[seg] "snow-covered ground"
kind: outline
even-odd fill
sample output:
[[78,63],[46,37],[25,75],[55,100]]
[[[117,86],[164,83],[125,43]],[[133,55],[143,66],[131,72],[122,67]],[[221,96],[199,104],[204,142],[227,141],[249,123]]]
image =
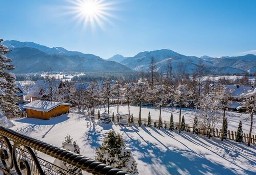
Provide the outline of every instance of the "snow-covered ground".
[[[81,114],[72,113],[57,117],[50,120],[42,120],[29,118],[25,118],[13,120],[14,125],[11,129],[60,147],[66,135],[70,135],[77,143],[81,149],[81,154],[93,158],[95,157],[95,149],[99,147],[104,136],[108,131],[112,129],[122,134],[128,147],[132,149],[132,152],[138,164],[139,173],[145,175],[159,175],[180,174],[184,175],[188,174],[195,175],[213,175],[245,174],[252,175],[256,173],[256,149],[255,145],[248,147],[244,143],[239,144],[232,141],[226,141],[222,142],[218,139],[208,139],[202,136],[193,135],[192,133],[183,133],[171,132],[165,129],[159,130],[154,128],[133,126],[127,127],[111,124],[98,124],[94,127],[87,117]],[[147,116],[146,109],[143,109],[143,117]],[[169,118],[168,110],[162,115]],[[157,118],[158,115],[154,115],[152,108],[152,117]],[[136,107],[134,107],[133,113],[136,113]],[[110,108],[114,111],[116,109]],[[175,116],[177,116],[175,111]]]

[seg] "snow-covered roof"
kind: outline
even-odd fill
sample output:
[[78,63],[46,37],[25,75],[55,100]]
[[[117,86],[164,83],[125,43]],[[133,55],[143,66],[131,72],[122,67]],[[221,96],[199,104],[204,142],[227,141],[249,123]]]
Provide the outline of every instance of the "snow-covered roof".
[[23,106],[26,109],[31,109],[39,111],[47,112],[57,107],[58,106],[63,105],[67,105],[71,106],[70,105],[69,103],[58,102],[48,101],[36,100]]
[[27,94],[22,86],[19,82],[16,82],[16,86],[18,89],[17,95],[20,96],[22,95],[26,95]]
[[244,94],[246,94],[254,90],[255,89],[251,86],[247,86],[241,85],[238,86],[234,85],[227,85],[226,87],[226,91],[231,93],[231,96],[235,97],[239,97],[243,95]]
[[27,95],[29,96],[40,97],[43,95],[48,95],[50,92],[50,87],[54,88],[52,89],[57,89],[59,86],[61,81],[59,80],[55,80],[51,82],[51,83],[45,80],[38,80],[38,82],[37,80],[33,86],[32,84],[32,86],[28,91]]

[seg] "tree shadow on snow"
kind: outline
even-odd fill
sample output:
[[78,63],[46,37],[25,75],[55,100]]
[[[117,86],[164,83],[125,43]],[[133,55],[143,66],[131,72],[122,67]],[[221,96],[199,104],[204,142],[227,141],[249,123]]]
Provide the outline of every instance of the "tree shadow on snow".
[[[215,162],[210,161],[205,157],[194,152],[190,149],[186,150],[179,150],[181,149],[172,150],[166,146],[164,150],[147,141],[141,136],[137,139],[129,135],[129,133],[126,133],[128,137],[127,141],[131,148],[133,152],[135,151],[139,152],[139,160],[145,162],[143,163],[149,164],[151,168],[152,174],[166,174],[167,170],[168,174],[186,174],[197,175],[210,174],[221,175],[225,174],[226,175],[230,175],[237,174],[237,172],[233,170],[229,169],[222,165]],[[146,128],[141,127],[143,130],[154,138],[163,145],[165,145],[157,139],[157,135],[155,136]],[[166,170],[162,171],[159,165],[165,166]],[[147,143],[142,145],[142,142],[141,138]],[[249,174],[253,173],[246,170],[243,171]],[[168,136],[173,138],[173,137],[170,131]]]
[[58,116],[50,119],[48,120],[39,119],[33,118],[24,118],[16,120],[15,121],[17,122],[30,124],[39,125],[55,125],[63,122],[69,119],[68,115],[66,114],[64,115]]
[[[225,160],[231,164],[238,167],[244,171],[244,173],[251,174],[253,174],[252,171],[245,169],[245,167],[241,167],[238,162],[237,164],[224,156],[229,156],[234,158],[232,159],[235,159],[240,156],[249,161],[251,165],[256,165],[255,160],[251,160],[248,156],[249,155],[245,156],[239,151],[235,152],[234,147],[237,147],[238,144],[228,144],[229,141],[221,141],[220,139],[214,138],[208,139],[208,138],[204,136],[200,137],[200,136],[189,133],[181,133],[180,136],[195,144],[196,145],[203,147],[208,150],[210,151],[217,156]],[[240,148],[238,149],[242,151],[244,150],[244,147]],[[253,157],[255,157],[255,152],[251,152],[253,153]]]

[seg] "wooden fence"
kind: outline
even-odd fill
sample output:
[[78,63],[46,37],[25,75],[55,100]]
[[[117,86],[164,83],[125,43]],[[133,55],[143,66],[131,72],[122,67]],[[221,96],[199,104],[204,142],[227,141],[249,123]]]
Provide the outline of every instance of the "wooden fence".
[[[214,128],[213,130],[212,128],[211,136],[213,137],[220,138],[222,137],[222,133],[221,129]],[[227,139],[236,141],[236,137],[237,133],[234,131],[232,131],[228,130],[227,135]],[[207,135],[208,133],[207,129],[205,129],[199,128],[199,135]],[[185,131],[188,132],[193,132],[193,127],[192,127],[187,124],[186,123]],[[151,119],[151,127],[158,126],[158,120]],[[244,133],[243,136],[243,142],[247,143],[249,138],[249,134]],[[170,125],[170,122],[163,121],[163,128],[169,129]],[[254,135],[252,134],[251,138],[251,142],[252,144],[256,144],[256,135]],[[146,118],[142,118],[141,121],[142,125],[147,126],[148,122]],[[177,122],[174,123],[174,128],[177,130],[179,127],[179,123]],[[136,124],[138,124],[138,118],[136,117],[133,118],[133,123]],[[117,121],[117,119],[114,120]]]

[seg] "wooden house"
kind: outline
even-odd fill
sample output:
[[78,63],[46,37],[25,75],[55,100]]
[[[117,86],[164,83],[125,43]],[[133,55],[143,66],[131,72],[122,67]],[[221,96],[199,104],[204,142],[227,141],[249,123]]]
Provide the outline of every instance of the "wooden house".
[[44,119],[46,120],[63,114],[68,113],[70,109],[70,104],[68,103],[56,102],[48,101],[36,100],[23,106],[26,109],[27,117],[34,118]]

